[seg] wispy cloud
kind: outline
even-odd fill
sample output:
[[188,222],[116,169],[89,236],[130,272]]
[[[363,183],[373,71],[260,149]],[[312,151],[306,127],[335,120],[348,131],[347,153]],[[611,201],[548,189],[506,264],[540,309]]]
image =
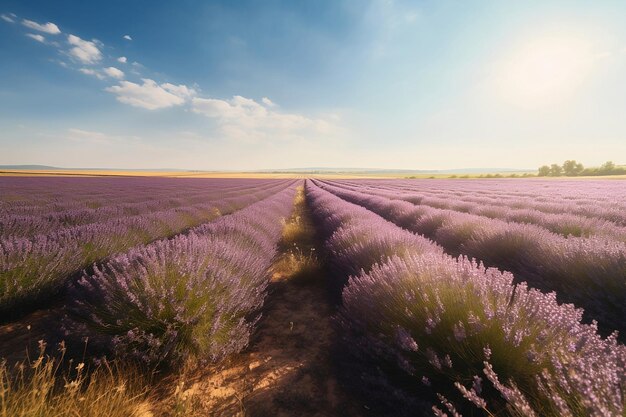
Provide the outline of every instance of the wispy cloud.
[[93,76],[101,80],[105,79],[105,76],[97,70],[89,68],[80,68],[78,71],[84,74]]
[[182,85],[176,85],[169,83],[164,83],[160,86],[167,91],[180,97],[187,99],[194,97],[198,93],[193,89],[181,84]]
[[7,13],[9,14],[0,14],[0,18],[5,21],[9,23],[15,23],[15,18],[17,17],[16,15],[12,13]]
[[273,101],[266,97],[263,97],[261,101],[262,101],[262,103],[269,107],[275,107],[276,105]]
[[26,33],[25,36],[35,40],[42,43],[45,43],[45,37],[42,35],[38,34]]
[[[269,97],[262,97],[258,102],[238,94],[227,100],[209,97],[201,97],[198,88],[185,85],[166,82],[159,82],[141,75],[138,71],[145,72],[145,68],[137,62],[129,63],[126,56],[108,57],[102,53],[104,45],[96,40],[85,40],[73,34],[68,34],[66,46],[50,42],[40,34],[27,33],[28,37],[55,47],[62,53],[72,58],[73,62],[61,64],[103,81],[113,79],[118,80],[116,85],[107,86],[104,90],[114,95],[117,101],[131,106],[148,110],[156,110],[182,106],[186,106],[194,113],[207,117],[215,122],[216,128],[212,135],[216,134],[225,139],[249,142],[258,142],[276,139],[283,140],[320,137],[336,129],[338,125],[337,121],[329,117],[323,118],[313,118],[298,113],[278,111],[279,107]],[[103,134],[77,129],[69,129],[70,138],[88,139],[93,142],[105,143]],[[24,25],[48,33],[57,33],[58,27],[50,22],[43,25],[24,19]],[[107,60],[123,64],[130,64],[126,72],[114,66],[106,66]],[[142,78],[140,82],[126,80],[127,73],[132,78],[135,74]],[[130,34],[122,37],[130,42]]]
[[118,85],[106,88],[105,91],[115,94],[118,101],[129,105],[146,109],[153,110],[183,105],[189,98],[195,94],[194,90],[182,85],[177,86],[169,83],[157,84],[154,80],[148,79],[142,79],[143,84],[139,84],[127,81],[121,81]]
[[124,72],[114,67],[108,67],[103,69],[104,73],[110,77],[118,79],[123,79],[124,77]]
[[67,39],[68,43],[73,46],[69,51],[70,55],[78,60],[84,64],[93,64],[98,62],[101,60],[102,56],[101,52],[95,42],[89,41],[84,40],[77,36],[70,34]]
[[193,111],[204,115],[208,117],[224,120],[245,119],[249,122],[266,117],[269,111],[263,106],[251,99],[240,96],[235,96],[230,100],[225,100],[209,98],[197,98],[193,99]]
[[53,35],[60,34],[61,32],[57,25],[53,23],[49,22],[44,24],[40,24],[36,22],[30,20],[24,19],[21,23],[28,28]]
[[135,142],[141,140],[141,138],[134,136],[123,136],[113,135],[96,131],[87,130],[76,128],[71,128],[67,130],[66,137],[72,141],[95,144],[106,145],[110,145],[116,143],[126,143],[130,141]]
[[87,142],[91,143],[104,144],[108,144],[112,143],[111,139],[105,134],[100,132],[86,130],[74,128],[70,128],[68,131],[68,138],[75,141]]
[[255,141],[268,138],[286,139],[327,133],[333,129],[333,124],[327,120],[310,118],[299,114],[278,112],[270,109],[276,105],[268,99],[259,103],[254,100],[240,96],[235,96],[229,100],[196,97],[192,99],[192,110],[197,113],[216,120],[221,130],[222,135],[230,138],[248,141]]

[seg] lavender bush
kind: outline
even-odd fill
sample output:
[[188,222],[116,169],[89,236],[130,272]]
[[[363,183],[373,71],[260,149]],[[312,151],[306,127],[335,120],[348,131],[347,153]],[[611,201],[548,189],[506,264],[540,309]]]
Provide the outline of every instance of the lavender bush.
[[[616,342],[615,336],[602,340],[595,326],[581,324],[582,312],[571,305],[558,305],[553,293],[546,295],[523,284],[512,285],[513,276],[494,269],[486,269],[465,259],[455,260],[437,255],[426,254],[394,258],[389,262],[351,279],[343,294],[342,322],[360,341],[360,346],[375,355],[394,360],[400,367],[458,405],[458,410],[476,407],[491,415],[580,416],[621,416],[623,409],[623,385],[626,381],[626,350]],[[463,397],[472,404],[464,404]]]
[[363,187],[367,190],[391,190],[403,195],[424,199],[442,197],[452,200],[467,202],[481,202],[486,205],[519,208],[532,208],[548,213],[585,213],[595,218],[599,208],[613,211],[616,215],[626,207],[626,190],[621,181],[590,180],[568,180],[564,181],[542,180],[474,180],[397,180],[345,180],[332,182],[342,185]]
[[[343,271],[361,271],[352,276],[343,292],[343,304],[338,318],[352,347],[381,361],[391,362],[439,395],[442,405],[433,409],[438,416],[466,411],[472,414],[527,416],[620,416],[624,410],[624,388],[626,381],[626,350],[613,335],[607,339],[599,337],[596,326],[581,324],[582,312],[571,305],[558,304],[554,293],[544,294],[523,284],[514,285],[511,273],[486,268],[465,258],[455,259],[444,255],[436,245],[425,243],[390,257],[374,243],[368,256],[357,248],[372,235],[386,236],[392,248],[406,238],[398,228],[371,212],[342,200],[310,184],[308,190],[314,213],[326,231],[329,256],[339,262],[348,264]],[[349,257],[354,245],[359,256]],[[377,225],[374,233],[368,224]],[[333,212],[333,218],[324,215]]]
[[111,255],[165,236],[170,236],[189,228],[214,219],[225,213],[235,211],[286,187],[290,183],[278,182],[269,187],[253,191],[243,189],[229,197],[204,202],[198,205],[171,208],[146,214],[116,218],[106,221],[75,226],[65,227],[48,234],[40,234],[28,237],[8,237],[0,238],[0,312],[9,312],[37,302],[40,297],[53,293],[66,282],[68,276],[90,265]]
[[269,180],[193,179],[139,178],[98,178],[2,177],[0,181],[0,236],[28,236],[50,232],[62,227],[98,222],[118,217],[133,216],[171,208],[189,206],[209,201],[233,196],[251,188],[262,189],[275,186],[279,181]]
[[452,255],[466,255],[485,263],[514,273],[518,281],[524,281],[534,287],[547,291],[556,291],[560,301],[573,303],[584,308],[588,318],[597,320],[605,333],[618,330],[624,335],[626,328],[626,266],[626,243],[610,239],[598,238],[564,238],[535,225],[513,223],[445,209],[407,205],[406,201],[393,200],[382,196],[365,194],[350,189],[324,184],[323,186],[339,196],[369,209],[391,221],[412,231],[428,237],[440,244]]
[[87,333],[94,332],[116,356],[138,359],[147,364],[172,366],[191,356],[204,360],[216,360],[245,346],[263,301],[268,280],[267,272],[275,254],[282,230],[282,219],[289,215],[295,193],[293,186],[267,199],[252,205],[238,212],[194,229],[188,234],[133,249],[112,259],[92,274],[83,276],[72,289],[69,299],[72,313],[86,328]]

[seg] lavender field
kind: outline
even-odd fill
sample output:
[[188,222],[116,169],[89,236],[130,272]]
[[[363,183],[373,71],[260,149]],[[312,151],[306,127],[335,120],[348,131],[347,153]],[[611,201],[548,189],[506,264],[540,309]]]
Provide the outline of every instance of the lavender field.
[[[0,177],[0,358],[0,416],[24,415],[53,402],[57,415],[73,415],[66,408],[73,388],[99,398],[83,416],[112,404],[127,415],[276,415],[287,410],[285,415],[590,416],[623,416],[626,411],[626,187],[623,181],[524,179],[497,180],[231,179]],[[36,352],[38,343],[41,357],[30,374],[16,370]],[[34,397],[35,381],[52,380],[44,394]],[[111,389],[132,380],[137,391]],[[56,368],[41,368],[41,363],[56,363]]]

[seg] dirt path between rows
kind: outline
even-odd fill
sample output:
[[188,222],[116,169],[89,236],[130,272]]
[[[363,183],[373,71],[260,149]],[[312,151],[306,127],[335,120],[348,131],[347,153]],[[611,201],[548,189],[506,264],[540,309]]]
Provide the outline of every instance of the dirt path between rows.
[[287,281],[277,281],[272,284],[265,316],[260,323],[257,333],[249,348],[215,370],[213,374],[200,381],[196,388],[203,404],[203,408],[212,415],[239,416],[359,416],[345,397],[333,375],[329,354],[331,348],[333,331],[330,324],[331,308],[325,303],[326,293],[319,286],[298,284]]
[[335,374],[336,370],[331,355],[335,341],[332,319],[335,309],[329,298],[327,279],[316,255],[319,249],[316,245],[314,229],[302,193],[296,200],[294,214],[285,227],[282,253],[275,263],[262,318],[248,348],[244,351],[209,369],[191,386],[189,394],[193,395],[198,403],[194,408],[202,410],[206,415],[223,416],[273,416],[338,416],[355,417],[364,415],[362,406],[345,392]]

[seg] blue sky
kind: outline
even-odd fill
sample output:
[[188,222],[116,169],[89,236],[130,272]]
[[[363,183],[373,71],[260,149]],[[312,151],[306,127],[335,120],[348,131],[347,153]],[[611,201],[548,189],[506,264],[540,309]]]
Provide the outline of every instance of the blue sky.
[[0,164],[41,164],[75,167],[227,169],[249,169],[323,166],[434,169],[473,167],[527,168],[572,158],[594,166],[609,159],[626,164],[626,17],[625,1],[393,1],[188,1],[168,2],[144,1],[1,1],[0,6]]

